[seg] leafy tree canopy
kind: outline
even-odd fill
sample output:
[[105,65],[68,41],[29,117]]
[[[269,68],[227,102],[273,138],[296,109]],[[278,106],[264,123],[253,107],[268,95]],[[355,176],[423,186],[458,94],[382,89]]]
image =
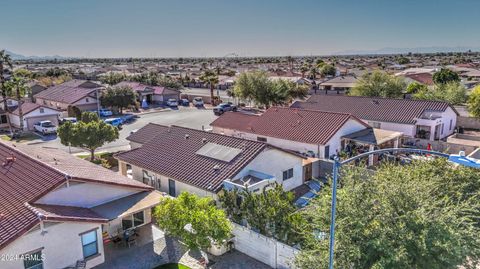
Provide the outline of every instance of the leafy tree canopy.
[[410,94],[414,94],[420,92],[420,91],[424,91],[428,90],[428,87],[425,85],[417,82],[413,82],[409,84],[406,89],[406,93]]
[[425,100],[444,101],[449,103],[453,105],[460,105],[465,103],[467,99],[467,92],[464,86],[458,82],[452,81],[445,84],[439,84],[435,85],[435,87],[431,89],[427,88],[422,89],[413,95],[415,99]]
[[382,71],[377,70],[371,73],[367,73],[362,76],[357,83],[351,90],[349,94],[353,96],[363,96],[378,97],[395,98],[402,97],[403,93],[407,86],[405,81],[403,78],[394,76]]
[[477,117],[475,118],[480,118],[480,86],[476,86],[472,91],[468,99],[468,110],[472,116]]
[[82,120],[75,124],[67,121],[58,128],[57,132],[62,144],[68,146],[80,147],[89,151],[91,155],[91,161],[94,161],[94,153],[96,149],[102,146],[106,143],[116,140],[119,136],[118,128],[106,123],[98,118],[97,114],[93,112],[84,112],[82,115]]
[[320,71],[321,75],[325,77],[326,76],[335,76],[336,72],[336,68],[332,65],[328,64],[323,64],[320,69]]
[[110,87],[105,91],[103,93],[100,99],[102,106],[109,107],[114,107],[119,109],[121,114],[124,108],[127,108],[136,104],[137,96],[136,92],[132,88],[128,86],[116,86],[114,87]]
[[433,80],[435,84],[445,84],[449,82],[458,82],[461,80],[460,79],[459,75],[455,72],[449,69],[443,68],[441,68],[440,71],[434,73],[433,76]]
[[[154,216],[159,226],[168,233],[177,237],[191,249],[204,249],[210,247],[212,242],[218,244],[230,238],[232,227],[223,210],[216,208],[215,203],[212,199],[208,197],[202,198],[184,191],[176,198],[164,197],[158,206],[154,210]],[[186,228],[190,225],[191,229]]]
[[[480,170],[461,166],[455,167],[443,158],[431,161],[420,161],[404,166],[390,164],[382,166],[373,174],[362,170],[351,168],[343,171],[338,192],[335,241],[335,268],[430,268],[434,269],[457,268],[461,265],[470,268],[480,265],[480,221],[478,217],[480,213]],[[331,190],[326,188],[303,212],[309,224],[305,230],[307,240],[300,255],[295,260],[299,268],[328,268],[328,234],[330,222]],[[318,239],[321,234],[326,232],[326,240]]]

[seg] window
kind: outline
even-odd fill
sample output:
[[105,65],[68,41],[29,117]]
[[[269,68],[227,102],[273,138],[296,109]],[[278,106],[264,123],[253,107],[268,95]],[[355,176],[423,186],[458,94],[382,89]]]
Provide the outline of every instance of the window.
[[8,123],[7,122],[7,115],[1,115],[0,122],[2,124]]
[[149,185],[150,185],[150,183],[152,179],[152,178],[148,173],[146,170],[142,170],[143,172],[143,183]]
[[453,121],[454,120],[450,119],[449,126],[449,130],[452,130]]
[[85,98],[85,102],[88,103],[89,102],[89,98]]
[[329,150],[329,145],[325,146],[324,154],[324,158],[327,159],[330,157]]
[[44,113],[44,108],[40,108],[39,111],[40,113]]
[[46,100],[43,100],[43,104],[46,105],[47,105],[47,104]]
[[134,214],[122,219],[122,226],[123,230],[127,230],[131,228],[137,227],[142,225],[145,223],[144,212],[145,211],[139,211],[141,212],[134,213]]
[[257,136],[257,141],[263,142],[267,142],[267,138],[263,137]]
[[81,237],[83,253],[84,258],[87,258],[92,256],[98,254],[97,235],[97,231],[95,228],[95,230],[82,234]]
[[34,252],[26,254],[23,255],[24,268],[27,269],[43,269],[43,258],[42,251],[40,250]]
[[285,180],[289,179],[293,177],[293,168],[290,168],[290,169],[283,171],[283,180]]

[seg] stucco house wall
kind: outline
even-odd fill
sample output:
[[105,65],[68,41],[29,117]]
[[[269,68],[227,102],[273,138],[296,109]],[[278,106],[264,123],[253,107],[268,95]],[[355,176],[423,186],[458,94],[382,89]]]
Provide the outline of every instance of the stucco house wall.
[[[93,230],[97,230],[97,238],[98,254],[87,261],[87,269],[104,262],[104,251],[102,237],[101,224],[96,223],[78,222],[52,222],[44,224],[46,232],[43,233],[38,227],[33,229],[8,245],[4,249],[0,250],[0,257],[4,257],[4,255],[19,255],[24,254],[41,249],[45,257],[43,264],[43,268],[48,269],[64,268],[75,264],[77,260],[83,260],[83,254],[81,238],[82,233]],[[24,268],[23,260],[2,261],[0,267],[3,269],[15,269]]]
[[[50,120],[54,125],[58,126],[58,119],[61,115],[61,112],[47,107],[42,107],[42,109],[38,108],[24,115],[24,130],[33,130],[34,123],[39,121]],[[9,118],[12,126],[16,127],[20,127],[20,119],[19,115],[9,114]]]

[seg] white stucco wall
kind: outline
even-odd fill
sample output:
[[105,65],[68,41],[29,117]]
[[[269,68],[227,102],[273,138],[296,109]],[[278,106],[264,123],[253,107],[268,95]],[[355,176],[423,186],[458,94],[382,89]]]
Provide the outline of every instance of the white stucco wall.
[[[252,162],[251,162],[234,177],[234,179],[240,178],[247,175],[249,170],[253,170],[274,176],[279,184],[283,185],[285,190],[290,190],[303,184],[303,158],[282,151],[277,149],[268,149],[260,153]],[[293,177],[283,182],[283,171],[290,169],[293,168]]]
[[[24,116],[24,130],[28,130],[28,120],[30,119],[31,122],[35,122],[45,120],[51,120],[51,118],[57,118],[61,116],[61,112],[58,111],[50,108],[44,107],[43,108],[43,113],[40,112],[40,108],[38,108],[25,115]],[[20,119],[18,115],[10,114],[9,113],[9,118],[12,125],[16,127],[20,127]],[[55,126],[58,122],[59,121],[52,121],[52,122]]]
[[83,183],[77,184],[73,183],[68,187],[65,185],[50,192],[38,200],[37,203],[44,204],[49,204],[71,206],[85,207],[89,208],[94,206],[112,201],[138,192],[138,190],[131,188],[119,186],[95,183]]
[[[80,233],[96,229],[97,233],[98,251],[100,255],[87,261],[87,267],[90,268],[104,262],[104,253],[102,237],[101,224],[77,222],[63,222],[51,226],[47,224],[45,229],[47,232],[42,235],[40,229],[33,230],[17,239],[0,251],[0,258],[4,255],[19,255],[43,248],[41,253],[45,255],[43,268],[48,269],[64,268],[75,264],[77,260],[83,260],[83,253]],[[0,261],[0,268],[5,269],[17,269],[24,268],[23,260],[17,260],[8,262]]]

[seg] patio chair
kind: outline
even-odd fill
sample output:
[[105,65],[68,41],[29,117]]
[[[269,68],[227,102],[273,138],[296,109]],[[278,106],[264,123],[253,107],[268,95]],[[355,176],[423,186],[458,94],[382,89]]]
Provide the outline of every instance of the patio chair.
[[130,246],[136,245],[136,236],[131,236],[127,239],[126,243],[128,248],[130,248]]

